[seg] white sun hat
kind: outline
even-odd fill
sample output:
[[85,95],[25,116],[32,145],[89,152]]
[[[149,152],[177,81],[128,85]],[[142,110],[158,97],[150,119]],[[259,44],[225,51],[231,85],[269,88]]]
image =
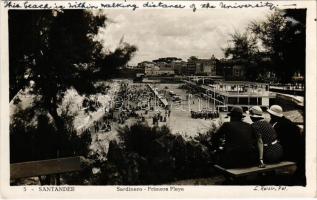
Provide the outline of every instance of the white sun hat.
[[259,118],[263,118],[262,113],[263,115],[263,112],[260,106],[254,106],[250,108],[249,111],[250,117]]
[[272,105],[267,111],[271,114],[278,117],[283,117],[283,110],[281,106],[277,105]]

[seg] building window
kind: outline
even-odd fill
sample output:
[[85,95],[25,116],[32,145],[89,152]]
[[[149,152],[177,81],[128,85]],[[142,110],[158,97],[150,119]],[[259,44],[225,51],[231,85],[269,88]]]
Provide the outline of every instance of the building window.
[[234,71],[234,76],[238,77],[240,75],[240,71],[241,70],[237,69],[232,70]]
[[234,104],[232,105],[237,104],[237,98],[235,97],[228,97],[228,104]]
[[250,100],[250,105],[257,105],[257,98],[251,97]]
[[244,97],[240,98],[239,99],[239,104],[244,105],[248,105],[248,98]]

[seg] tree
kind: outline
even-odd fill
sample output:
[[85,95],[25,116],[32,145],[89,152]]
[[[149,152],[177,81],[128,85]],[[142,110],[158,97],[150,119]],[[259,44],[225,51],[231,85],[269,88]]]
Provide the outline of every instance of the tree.
[[9,13],[9,21],[10,40],[9,44],[10,52],[10,93],[11,99],[21,89],[28,88],[31,80],[34,83],[32,87],[32,94],[38,97],[37,105],[34,105],[33,109],[45,109],[53,119],[56,128],[55,135],[59,145],[56,150],[60,154],[63,149],[61,140],[68,137],[64,135],[68,132],[65,121],[58,111],[58,106],[62,101],[66,90],[70,88],[74,88],[81,94],[91,94],[96,92],[101,89],[95,85],[97,81],[104,80],[114,73],[115,69],[128,62],[131,57],[136,50],[136,47],[125,43],[121,45],[113,52],[105,51],[100,42],[96,40],[95,36],[98,32],[100,27],[106,27],[106,16],[100,14],[96,14],[83,10],[66,10],[61,12],[45,10],[23,11],[22,10],[16,11],[11,10]]
[[99,69],[97,74],[103,78],[110,78],[115,75],[119,74],[119,68],[117,67],[123,66],[129,61],[137,50],[137,48],[133,45],[127,44],[129,43],[122,42],[118,48],[113,52],[109,54],[103,55],[96,61],[96,65],[101,66],[103,66]]
[[277,11],[267,17],[266,21],[256,22],[252,22],[249,28],[256,36],[261,43],[264,48],[264,52],[270,57],[271,61],[271,65],[270,70],[272,70],[280,77],[283,82],[290,82],[291,78],[294,74],[296,72],[304,73],[305,69],[305,22],[306,10],[300,9],[293,10]]
[[189,60],[197,60],[199,59],[195,56],[191,56],[190,55]]
[[50,12],[40,12],[16,11],[10,10],[9,13],[9,62],[10,66],[9,71],[10,91],[10,100],[15,96],[20,89],[22,89],[28,85],[30,80],[29,81],[30,72],[29,68],[34,65],[35,58],[41,53],[40,51],[47,40],[45,39],[47,32],[48,28],[52,20],[53,16]]
[[[283,82],[291,82],[294,74],[296,73],[305,74],[305,28],[306,10],[302,9],[288,9],[290,10],[277,11],[272,14],[268,15],[266,19],[262,21],[254,21],[250,23],[248,29],[243,33],[236,32],[231,35],[230,45],[224,49],[225,58],[230,58],[232,62],[235,62],[246,67],[248,80],[262,80],[267,81],[272,80],[276,81],[279,80]],[[273,74],[277,76],[268,77],[269,74]]]
[[230,34],[231,38],[230,43],[228,47],[224,49],[224,53],[226,58],[231,57],[232,59],[251,60],[258,52],[258,48],[256,43],[256,39],[249,34],[251,33],[247,32],[241,33],[236,31],[234,34]]
[[181,61],[182,59],[181,58],[173,57],[166,57],[162,58],[159,58],[155,60],[152,61],[157,63],[161,62],[170,63],[176,61]]
[[230,63],[244,66],[246,70],[246,78],[249,80],[255,80],[256,77],[258,73],[259,67],[258,69],[259,51],[256,39],[250,32],[246,31],[243,34],[237,31],[229,36],[231,36],[228,47],[224,48],[223,50],[226,58],[228,58],[232,61]]

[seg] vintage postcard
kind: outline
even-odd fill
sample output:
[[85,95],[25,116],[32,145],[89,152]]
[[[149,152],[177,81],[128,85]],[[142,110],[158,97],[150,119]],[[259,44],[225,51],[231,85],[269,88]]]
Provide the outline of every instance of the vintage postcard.
[[0,2],[0,49],[1,145],[0,152],[0,194],[2,198],[159,198],[271,197],[315,197],[316,191],[316,1],[128,1],[34,1],[6,0]]

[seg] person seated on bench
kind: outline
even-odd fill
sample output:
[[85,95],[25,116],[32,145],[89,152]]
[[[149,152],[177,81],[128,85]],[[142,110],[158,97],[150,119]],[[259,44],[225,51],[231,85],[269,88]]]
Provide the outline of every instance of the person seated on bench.
[[217,164],[223,167],[228,168],[240,168],[253,166],[257,165],[258,155],[256,144],[256,136],[250,124],[243,122],[242,119],[244,117],[242,108],[239,106],[237,106],[232,108],[231,112],[227,115],[230,116],[230,122],[226,122],[221,126],[212,139],[212,145],[214,150],[215,160]]
[[266,163],[277,163],[281,161],[282,159],[283,153],[283,149],[280,143],[279,143],[277,139],[277,135],[274,129],[271,124],[268,123],[270,122],[265,121],[262,115],[263,113],[262,109],[258,106],[252,106],[249,111],[250,117],[253,123],[251,125],[255,132],[257,136],[258,140],[259,160],[260,164],[259,167],[265,167],[265,166],[264,162]]
[[269,115],[270,113],[271,120],[270,122],[275,130],[278,138],[283,148],[284,153],[283,158],[285,160],[296,162],[297,168],[296,173],[295,171],[294,178],[295,184],[306,185],[305,168],[305,133],[301,134],[299,127],[294,123],[288,119],[283,115],[283,110],[281,106],[277,105],[272,105],[268,110]]

